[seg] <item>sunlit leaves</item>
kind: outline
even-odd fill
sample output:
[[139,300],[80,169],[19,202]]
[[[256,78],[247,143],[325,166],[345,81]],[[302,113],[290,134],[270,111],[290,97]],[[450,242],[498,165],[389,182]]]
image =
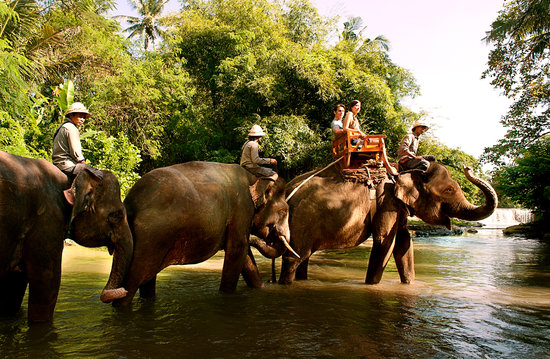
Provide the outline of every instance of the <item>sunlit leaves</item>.
[[163,7],[169,0],[128,0],[132,7],[138,12],[138,16],[115,16],[119,20],[125,21],[130,25],[124,31],[128,33],[130,38],[134,37],[138,35],[142,37],[144,44],[144,49],[147,50],[150,42],[154,45],[155,39],[164,36],[164,31],[160,25]]
[[140,152],[138,148],[129,142],[128,138],[122,133],[115,137],[106,135],[103,131],[87,131],[82,134],[82,138],[85,157],[97,168],[109,170],[115,174],[120,184],[122,197],[124,197],[133,184],[139,179],[138,175],[133,169],[137,168],[141,160]]
[[480,204],[484,202],[484,197],[481,191],[466,178],[462,169],[467,166],[472,168],[477,175],[481,175],[481,168],[476,158],[457,149],[453,149],[446,146],[442,143],[436,140],[428,138],[424,138],[420,141],[419,154],[424,155],[428,154],[435,156],[436,160],[444,164],[451,173],[453,179],[457,181],[461,187],[465,196],[470,202]]
[[542,136],[550,132],[550,82],[548,81],[550,73],[550,0],[510,0],[493,23],[490,30],[487,34],[486,41],[495,46],[489,56],[488,68],[483,75],[490,78],[493,85],[503,90],[504,94],[514,101],[508,114],[503,118],[502,123],[508,130],[504,138],[500,140],[498,144],[486,150],[483,159],[488,162],[500,165],[504,164],[506,159],[512,159],[519,154],[521,149],[525,148]]
[[521,154],[516,158],[513,164],[502,168],[497,171],[494,176],[495,187],[499,192],[504,194],[516,202],[527,208],[532,208],[543,218],[543,222],[549,223],[550,195],[550,185],[548,179],[550,176],[550,136],[545,136],[536,142],[527,149],[521,150]]
[[58,87],[58,91],[56,99],[60,109],[60,112],[64,114],[67,110],[69,106],[73,103],[74,99],[74,83],[70,80]]

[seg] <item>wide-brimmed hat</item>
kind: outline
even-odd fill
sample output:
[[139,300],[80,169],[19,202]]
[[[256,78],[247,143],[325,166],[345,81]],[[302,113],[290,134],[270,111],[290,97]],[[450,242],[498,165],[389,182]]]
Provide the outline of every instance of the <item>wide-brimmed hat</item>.
[[261,126],[258,125],[257,124],[253,125],[248,135],[249,136],[264,136],[265,134],[265,133],[261,127]]
[[429,128],[428,124],[423,121],[419,120],[419,121],[414,122],[412,128],[412,130],[413,132],[416,127],[422,127],[420,126],[424,127]]
[[68,109],[66,112],[65,116],[67,116],[72,113],[83,113],[89,115],[87,116],[88,118],[91,114],[83,104],[79,102],[74,102]]

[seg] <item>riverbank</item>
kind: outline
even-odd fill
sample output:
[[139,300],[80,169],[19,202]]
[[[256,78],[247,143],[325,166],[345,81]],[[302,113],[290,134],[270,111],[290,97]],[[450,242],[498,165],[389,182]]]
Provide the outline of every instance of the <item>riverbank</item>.
[[452,225],[450,230],[442,225],[431,225],[419,220],[409,220],[407,225],[412,237],[446,236],[459,236],[465,233],[477,233],[479,228],[484,226],[478,222],[471,222],[452,219],[451,222]]
[[[480,229],[484,227],[483,223],[454,220],[453,218],[451,231],[442,225],[431,225],[419,220],[408,220],[408,227],[412,237],[448,236],[459,236],[468,233],[477,233],[479,228]],[[514,225],[502,228],[503,234],[507,236],[522,236],[526,238],[537,239],[541,239],[546,241],[550,241],[550,228],[541,221],[538,222]]]
[[550,241],[550,226],[542,221],[538,221],[532,223],[522,224],[510,226],[504,229],[503,230],[503,234],[507,236],[519,235],[524,236],[527,238],[535,238],[542,239],[546,241]]

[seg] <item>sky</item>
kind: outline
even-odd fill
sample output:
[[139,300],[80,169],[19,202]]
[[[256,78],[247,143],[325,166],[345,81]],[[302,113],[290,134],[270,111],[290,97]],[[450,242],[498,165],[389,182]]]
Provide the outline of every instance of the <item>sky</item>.
[[[390,41],[390,57],[394,63],[410,71],[420,87],[421,96],[403,102],[414,111],[424,110],[428,115],[426,121],[432,125],[428,133],[450,147],[457,148],[476,157],[482,154],[484,148],[494,145],[506,132],[500,122],[501,117],[506,113],[511,102],[490,84],[490,80],[480,78],[486,68],[490,47],[482,40],[503,6],[502,0],[310,0],[322,16],[339,16],[341,25],[350,17],[361,17],[366,28],[362,35],[371,38],[382,35]],[[133,15],[126,0],[118,0],[117,14]],[[170,0],[166,7],[167,12],[177,10],[179,6],[178,0]]]

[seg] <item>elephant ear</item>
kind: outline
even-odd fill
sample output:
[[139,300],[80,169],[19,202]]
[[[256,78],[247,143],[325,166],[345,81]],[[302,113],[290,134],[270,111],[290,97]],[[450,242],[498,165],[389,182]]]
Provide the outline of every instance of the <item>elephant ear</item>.
[[73,213],[87,212],[95,210],[93,204],[97,186],[103,181],[103,173],[95,168],[88,166],[86,166],[77,176],[73,182],[72,186],[74,189],[74,202]]
[[253,185],[249,186],[249,190],[254,204],[255,209],[258,209],[265,205],[269,193],[271,189],[274,185],[274,180],[267,178],[259,178]]
[[421,186],[421,178],[422,174],[421,171],[409,171],[411,172],[401,173],[397,178],[394,192],[396,197],[408,206],[413,208],[417,207],[414,205],[420,196],[419,186]]

